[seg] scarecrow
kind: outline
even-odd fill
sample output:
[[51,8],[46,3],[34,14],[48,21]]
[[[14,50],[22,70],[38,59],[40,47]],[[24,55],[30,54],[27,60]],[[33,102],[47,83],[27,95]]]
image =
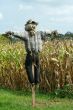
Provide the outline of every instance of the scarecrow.
[[[36,25],[37,27],[38,23],[32,20],[28,20],[26,24],[25,25],[25,30],[27,33],[23,35],[24,34],[20,34],[12,32],[10,31],[5,33],[8,35],[15,36],[13,37],[20,38],[23,42],[24,40],[25,46],[25,48],[27,53],[25,62],[25,66],[27,74],[29,81],[33,86],[33,84],[37,85],[40,81],[40,67],[39,54],[42,50],[42,47],[43,41],[47,40],[46,39],[45,34],[41,32],[37,32],[36,29]],[[34,78],[33,76],[32,65],[34,62]]]
[[[20,39],[23,41],[24,41],[25,44],[25,48],[27,53],[25,62],[25,66],[29,82],[30,82],[32,86],[32,88],[34,84],[35,85],[39,84],[40,80],[40,68],[39,53],[42,51],[42,47],[43,41],[47,40],[46,39],[45,34],[41,32],[36,31],[36,26],[37,28],[38,23],[32,20],[28,20],[25,25],[25,28],[26,34],[21,35],[13,32],[8,31],[10,32],[6,32],[7,35],[10,35]],[[33,71],[32,64],[34,68],[34,69]]]

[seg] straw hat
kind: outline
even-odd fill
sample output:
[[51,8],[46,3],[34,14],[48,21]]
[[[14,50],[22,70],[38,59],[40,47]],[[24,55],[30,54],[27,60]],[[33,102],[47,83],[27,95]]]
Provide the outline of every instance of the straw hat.
[[25,25],[32,24],[37,26],[38,24],[38,23],[30,19],[30,20],[27,21]]

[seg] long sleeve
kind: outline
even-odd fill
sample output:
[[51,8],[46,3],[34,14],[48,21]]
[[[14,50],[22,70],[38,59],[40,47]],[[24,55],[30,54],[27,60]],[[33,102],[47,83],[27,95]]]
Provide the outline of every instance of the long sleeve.
[[12,35],[17,38],[21,39],[22,41],[26,41],[26,34],[24,33],[13,33]]
[[46,42],[48,39],[47,34],[46,36],[46,32],[42,32],[41,30],[40,34],[41,32],[41,39]]

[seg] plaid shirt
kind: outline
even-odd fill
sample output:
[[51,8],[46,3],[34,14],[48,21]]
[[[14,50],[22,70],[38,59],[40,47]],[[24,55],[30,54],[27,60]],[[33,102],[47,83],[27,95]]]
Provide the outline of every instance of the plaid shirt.
[[29,33],[25,33],[21,34],[23,33],[19,34],[15,33],[14,34],[13,36],[19,38],[25,42],[25,46],[27,53],[28,51],[33,52],[40,52],[42,49],[43,40],[44,42],[46,39],[45,34],[41,32],[36,32],[34,37],[33,35],[32,37],[27,34]]

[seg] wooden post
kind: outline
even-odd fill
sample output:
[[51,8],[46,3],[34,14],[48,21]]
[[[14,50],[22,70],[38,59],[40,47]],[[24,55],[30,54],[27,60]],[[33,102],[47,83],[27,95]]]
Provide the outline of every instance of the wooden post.
[[[35,84],[32,84],[32,106],[35,107]],[[33,78],[34,76],[34,64],[33,62],[32,66]]]

